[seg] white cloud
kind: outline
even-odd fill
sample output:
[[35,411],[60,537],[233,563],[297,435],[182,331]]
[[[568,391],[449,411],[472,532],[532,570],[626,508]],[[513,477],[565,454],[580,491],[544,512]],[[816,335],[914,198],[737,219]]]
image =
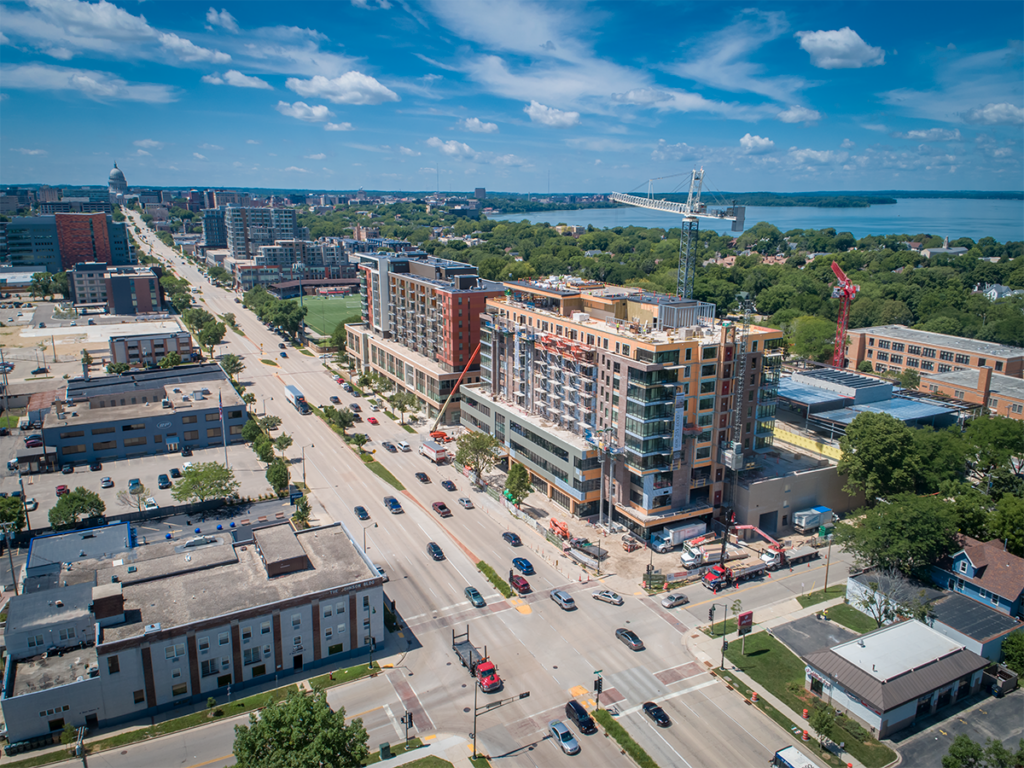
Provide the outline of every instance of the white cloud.
[[230,85],[235,87],[273,90],[273,88],[269,83],[262,79],[254,76],[248,76],[236,70],[229,70],[222,76],[216,73],[202,77],[202,81],[209,84],[220,85]]
[[453,140],[443,141],[437,137],[432,137],[426,141],[428,146],[438,149],[447,156],[457,158],[476,157],[477,153],[470,147],[467,144]]
[[407,147],[399,146],[399,152],[403,155],[413,157],[420,156],[421,153]]
[[788,152],[788,158],[793,164],[800,165],[820,165],[845,162],[849,156],[847,152],[834,152],[830,150],[821,151],[809,149],[799,149],[796,147],[791,147]]
[[882,48],[870,46],[851,28],[845,27],[839,30],[802,31],[795,34],[800,41],[800,47],[809,53],[814,66],[825,69],[858,68],[883,65],[885,54]]
[[758,154],[770,151],[774,146],[774,142],[769,138],[756,135],[751,135],[749,132],[740,139],[740,144],[744,151],[749,154]]
[[205,62],[218,64],[225,63],[231,60],[231,55],[219,51],[205,48],[196,45],[189,40],[172,33],[161,33],[158,37],[159,42],[164,48],[173,53],[182,61],[190,63],[195,62]]
[[316,105],[312,106],[300,101],[290,104],[283,101],[279,101],[276,108],[281,114],[301,120],[311,122],[318,122],[326,120],[334,114],[324,105]]
[[135,155],[138,156],[151,156],[151,153],[143,149],[137,149]]
[[925,130],[914,130],[903,133],[893,133],[892,137],[925,141],[957,141],[961,140],[961,135],[959,130],[951,130],[936,128]]
[[239,32],[239,28],[236,20],[226,9],[222,9],[219,13],[215,8],[211,7],[208,11],[206,17],[207,23],[213,26],[218,26],[235,33]]
[[17,148],[11,148],[11,151],[17,152],[23,155],[34,156],[41,155],[45,155],[49,153],[45,150],[41,149]]
[[862,127],[868,130],[879,132],[888,133],[889,131],[888,127],[883,124],[862,124],[861,128]]
[[215,144],[204,143],[199,145],[200,149],[215,150],[223,150],[223,147]]
[[602,164],[602,160],[600,159],[595,159],[594,164],[596,166]]
[[252,145],[256,145],[260,144],[260,142],[256,140],[251,139],[247,139],[246,143]]
[[994,125],[998,124],[1019,125],[1024,124],[1024,109],[1008,103],[989,103],[985,107],[968,110],[963,116],[964,122],[983,125]]
[[64,90],[77,91],[86,98],[103,102],[119,100],[149,103],[169,103],[178,99],[177,90],[167,85],[130,83],[111,73],[39,64],[0,66],[0,77],[5,87],[33,91]]
[[352,5],[358,8],[366,10],[374,10],[378,9],[382,10],[386,10],[392,7],[389,0],[376,0],[376,6],[369,0],[351,0]]
[[302,96],[326,99],[331,102],[353,105],[374,105],[386,102],[400,101],[398,95],[372,77],[356,71],[350,71],[338,77],[330,79],[319,74],[308,80],[289,78],[286,82],[287,87]]
[[661,138],[658,143],[657,147],[652,151],[651,158],[656,161],[694,159],[699,158],[699,150],[683,142],[671,145]]
[[193,157],[200,160],[205,160],[206,158],[205,156],[197,152],[193,152]]
[[290,166],[282,170],[285,172],[311,173],[306,169],[295,166]]
[[504,155],[498,155],[488,159],[487,161],[495,165],[500,165],[510,167],[532,167],[528,161],[513,154],[506,154]]
[[483,122],[478,118],[474,117],[472,118],[466,118],[459,121],[459,126],[464,130],[476,133],[491,133],[499,131],[496,123]]
[[322,153],[313,154],[304,156],[305,160],[306,159],[322,160],[326,158],[326,154]]
[[328,122],[324,127],[324,131],[350,131],[354,130],[353,125],[349,122],[336,123]]
[[841,144],[841,148],[845,149],[849,149],[855,147],[855,142],[847,138],[846,137]]
[[522,110],[535,122],[552,127],[564,128],[573,126],[579,123],[579,113],[574,111],[564,111],[549,107],[532,100],[530,104]]
[[145,139],[141,140],[137,140],[133,142],[134,146],[150,149],[154,148],[161,149],[165,146],[163,142],[150,139]]
[[794,105],[776,115],[777,119],[785,123],[813,122],[820,119],[821,115],[818,111],[797,105]]

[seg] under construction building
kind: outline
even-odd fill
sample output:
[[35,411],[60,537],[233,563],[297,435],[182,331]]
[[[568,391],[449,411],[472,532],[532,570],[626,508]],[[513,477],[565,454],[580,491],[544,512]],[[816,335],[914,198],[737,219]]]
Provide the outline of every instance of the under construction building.
[[782,331],[716,319],[714,304],[566,277],[537,281],[505,283],[505,295],[489,298],[481,318],[480,381],[462,388],[462,425],[494,435],[505,446],[511,459],[529,469],[534,487],[575,516],[610,519],[644,538],[666,525],[720,513],[729,503],[728,487],[734,476],[757,468],[759,454],[771,448],[781,361]]

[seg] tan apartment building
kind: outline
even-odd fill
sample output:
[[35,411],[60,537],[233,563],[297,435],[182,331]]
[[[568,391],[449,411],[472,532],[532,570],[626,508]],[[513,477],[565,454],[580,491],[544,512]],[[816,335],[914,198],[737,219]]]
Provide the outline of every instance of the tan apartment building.
[[529,469],[535,488],[574,516],[597,517],[603,493],[610,518],[645,539],[668,524],[711,517],[732,505],[727,492],[735,472],[742,478],[757,469],[760,455],[771,449],[783,335],[778,330],[715,320],[714,304],[565,277],[505,283],[506,295],[487,299],[487,313],[482,315],[480,383],[462,388],[462,425],[491,434],[505,446],[511,459]]
[[846,367],[853,370],[864,361],[871,362],[874,372],[917,370],[922,376],[969,369],[993,368],[994,373],[1019,378],[1024,374],[1024,348],[912,329],[900,324],[866,328],[850,329],[848,335],[850,342],[847,350]]

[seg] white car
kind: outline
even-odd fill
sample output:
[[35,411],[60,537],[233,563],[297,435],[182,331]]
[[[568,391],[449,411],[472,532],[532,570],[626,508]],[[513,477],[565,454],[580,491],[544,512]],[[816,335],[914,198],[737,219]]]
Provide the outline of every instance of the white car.
[[184,462],[182,465],[182,470],[183,472],[188,470],[193,466],[193,462]]
[[28,498],[25,502],[25,509],[28,511],[35,511],[38,507],[37,501],[33,498]]
[[153,497],[148,497],[145,501],[143,509],[147,511],[158,509],[160,505],[158,505]]

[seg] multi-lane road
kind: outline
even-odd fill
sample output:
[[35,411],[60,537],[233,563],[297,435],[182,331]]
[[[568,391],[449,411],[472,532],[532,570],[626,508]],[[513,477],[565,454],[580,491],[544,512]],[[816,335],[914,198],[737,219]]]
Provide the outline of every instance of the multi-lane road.
[[[373,745],[404,736],[397,719],[412,711],[418,732],[441,740],[454,735],[470,740],[472,731],[473,682],[451,651],[451,631],[469,628],[473,642],[486,647],[506,684],[502,693],[479,694],[480,703],[529,691],[531,696],[480,717],[476,730],[481,749],[515,766],[628,764],[611,741],[600,736],[580,737],[583,754],[569,758],[547,737],[547,721],[564,718],[565,703],[572,697],[592,707],[595,671],[603,670],[604,692],[600,702],[618,711],[620,720],[661,766],[763,765],[776,749],[794,741],[707,673],[685,648],[685,637],[695,624],[692,614],[663,609],[657,599],[634,593],[635,584],[572,581],[545,559],[556,556],[540,538],[520,525],[450,468],[438,468],[415,452],[390,454],[379,443],[406,440],[415,446],[421,441],[383,413],[370,414],[364,402],[345,394],[320,361],[289,346],[283,359],[277,345],[282,341],[235,301],[239,294],[215,288],[190,264],[159,242],[144,226],[143,241],[181,277],[202,289],[202,304],[210,313],[233,313],[244,337],[230,331],[217,352],[243,356],[246,367],[239,378],[257,398],[257,410],[283,419],[280,430],[295,437],[290,451],[293,478],[304,474],[314,500],[313,522],[341,521],[361,544],[364,535],[369,556],[388,572],[387,596],[395,601],[404,626],[383,650],[397,666],[378,678],[331,690],[331,705],[343,705],[350,716],[362,715]],[[89,759],[93,765],[126,766],[145,758],[150,765],[230,765],[231,722],[161,739],[160,745],[138,745],[125,754],[107,753]],[[358,455],[314,415],[301,416],[284,399],[284,385],[294,383],[314,406],[337,396],[346,408],[352,402],[364,403],[362,430],[371,437],[376,456],[407,487],[400,495],[364,467]],[[528,557],[537,572],[529,578],[533,593],[505,601],[480,574],[474,564],[483,559],[503,575],[515,556]],[[660,702],[673,720],[673,726],[659,729],[638,710],[645,700]],[[614,637],[615,628],[632,628],[644,641],[646,650],[631,651]],[[575,611],[564,611],[547,597],[550,588],[565,588],[576,599]],[[591,599],[596,587],[611,587],[625,596],[625,605],[614,606]],[[488,606],[473,609],[462,591],[473,584],[483,593]],[[398,494],[406,513],[391,515],[381,501]],[[515,549],[501,539],[502,530],[516,530],[525,544]],[[446,558],[436,562],[426,553],[427,542],[438,542]],[[441,519],[430,505],[445,501],[454,516]],[[359,521],[352,511],[356,504],[368,508],[370,521]],[[465,511],[455,501],[465,495],[477,506]],[[455,493],[441,489],[443,478],[456,481]],[[422,485],[413,475],[425,471],[432,481]],[[366,416],[377,415],[380,425],[368,425]],[[755,596],[745,589],[745,604]]]

